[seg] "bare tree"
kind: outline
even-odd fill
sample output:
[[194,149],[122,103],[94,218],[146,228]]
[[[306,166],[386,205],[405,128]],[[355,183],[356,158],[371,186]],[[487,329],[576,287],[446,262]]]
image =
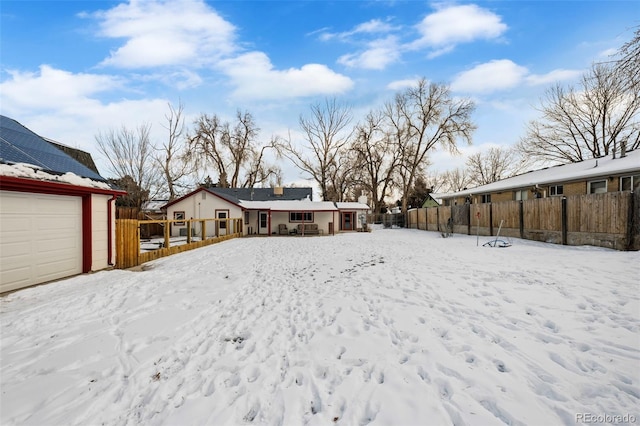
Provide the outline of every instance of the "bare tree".
[[188,183],[183,181],[192,174],[193,170],[192,162],[188,153],[184,136],[185,126],[183,114],[184,107],[181,101],[176,108],[168,103],[169,111],[165,117],[167,124],[163,126],[168,132],[166,142],[162,143],[162,146],[156,149],[155,159],[161,170],[168,194],[169,200],[173,200],[178,196],[180,192],[188,187]]
[[466,169],[456,168],[457,169],[450,170],[444,173],[443,180],[443,188],[448,192],[458,192],[466,189],[472,182],[472,180]]
[[620,58],[615,65],[617,70],[627,82],[628,89],[637,91],[640,84],[640,26],[637,27],[631,40],[624,44],[620,49],[618,53]]
[[631,149],[640,148],[640,128],[638,121],[640,110],[640,92],[628,89],[620,74],[615,72],[610,64],[595,64],[589,73],[582,77],[580,90],[570,87],[566,89],[559,85],[555,85],[548,91],[540,109],[542,117],[529,123],[526,137],[519,142],[518,147],[522,154],[534,160],[545,160],[557,163],[577,162],[590,158],[596,158],[607,155],[621,146]]
[[134,207],[141,208],[142,204],[158,192],[159,172],[153,157],[154,151],[150,139],[151,124],[144,124],[132,130],[123,126],[118,130],[111,129],[105,133],[100,132],[95,138],[100,151],[108,161],[108,172],[120,182],[129,182],[130,190],[137,192],[128,194]]
[[416,86],[396,95],[394,102],[386,105],[386,117],[391,129],[391,133],[400,153],[400,162],[397,170],[402,196],[402,210],[406,211],[408,203],[409,192],[417,176],[423,172],[428,162],[428,153],[435,149],[439,146],[452,152],[457,152],[457,143],[459,139],[470,144],[472,134],[476,127],[471,121],[471,115],[476,107],[470,99],[453,98],[447,85],[442,84],[428,83],[425,79],[421,79]]
[[272,138],[270,142],[257,149],[252,149],[249,154],[249,167],[241,187],[254,187],[258,185],[263,185],[272,183],[279,186],[282,185],[282,170],[276,165],[267,163],[265,159],[265,153],[270,149],[276,149],[276,138]]
[[267,180],[273,175],[279,174],[279,168],[265,165],[264,151],[273,147],[273,142],[264,146],[260,146],[257,141],[259,130],[250,112],[241,113],[239,110],[236,115],[236,122],[233,128],[229,122],[224,122],[216,115],[210,115],[202,114],[195,122],[195,134],[189,138],[189,153],[199,167],[213,166],[218,176],[218,185],[222,187],[248,187]]
[[301,171],[310,175],[318,183],[322,198],[327,200],[330,195],[331,176],[337,174],[343,163],[340,159],[349,143],[351,134],[347,128],[351,120],[351,112],[349,107],[338,104],[336,100],[332,99],[311,106],[311,114],[309,118],[301,116],[299,122],[306,139],[306,145],[301,148],[296,147],[290,138],[286,140],[279,140],[278,148],[279,154],[289,159]]
[[393,187],[393,176],[399,161],[399,150],[393,145],[393,140],[385,131],[383,127],[383,115],[379,112],[370,112],[361,123],[357,125],[352,150],[356,154],[354,172],[357,181],[364,187],[371,197],[371,207],[374,212],[381,212],[382,208],[386,206],[385,200]]
[[468,157],[466,163],[468,170],[470,179],[477,185],[483,185],[495,182],[515,175],[525,171],[528,165],[526,157],[522,157],[516,149],[509,147],[492,147],[485,151],[473,154]]

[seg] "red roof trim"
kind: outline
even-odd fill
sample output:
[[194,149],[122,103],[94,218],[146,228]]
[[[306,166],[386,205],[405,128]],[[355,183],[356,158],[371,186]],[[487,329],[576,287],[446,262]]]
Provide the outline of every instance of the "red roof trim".
[[66,183],[38,180],[9,176],[0,176],[0,190],[16,191],[23,192],[33,192],[60,195],[80,195],[95,194],[118,195],[126,195],[126,191],[111,189],[107,189],[92,187],[79,186]]

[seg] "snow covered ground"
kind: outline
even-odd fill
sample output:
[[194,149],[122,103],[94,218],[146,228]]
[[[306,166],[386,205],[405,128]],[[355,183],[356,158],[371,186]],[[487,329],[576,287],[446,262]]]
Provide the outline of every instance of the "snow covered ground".
[[144,271],[105,271],[13,293],[1,299],[1,389],[0,424],[5,425],[134,425],[216,425],[221,424],[338,425],[549,425],[640,420],[640,254],[587,247],[564,247],[514,239],[510,248],[489,248],[476,246],[476,237],[459,236],[443,239],[438,233],[399,229],[377,229],[371,233],[357,233],[328,237],[286,237],[237,239],[155,261]]

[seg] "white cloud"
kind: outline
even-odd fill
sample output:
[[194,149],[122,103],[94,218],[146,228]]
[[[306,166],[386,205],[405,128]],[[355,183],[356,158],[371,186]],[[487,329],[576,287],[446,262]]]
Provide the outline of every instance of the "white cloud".
[[510,60],[505,59],[501,60],[495,60],[482,64],[478,65],[472,69],[459,74],[455,78],[451,85],[452,90],[457,92],[480,93],[486,93],[513,88],[522,83],[528,72],[527,68],[520,66]]
[[2,109],[9,114],[19,115],[24,111],[54,109],[77,108],[85,108],[95,102],[89,96],[121,87],[121,82],[118,78],[106,75],[90,74],[75,74],[46,65],[41,65],[39,72],[31,72],[9,71],[10,78],[0,83],[0,91],[2,95]]
[[527,76],[526,81],[531,85],[546,85],[561,81],[572,80],[582,75],[583,71],[577,70],[571,70],[557,69],[559,70],[554,70],[546,74],[538,75],[531,75]]
[[397,61],[401,57],[396,37],[391,36],[384,39],[380,39],[369,43],[367,49],[360,53],[349,54],[341,56],[338,60],[339,63],[348,67],[355,68],[382,70],[388,65]]
[[235,86],[234,96],[243,99],[278,99],[317,95],[327,95],[344,93],[354,87],[351,79],[335,72],[324,65],[318,64],[307,64],[299,68],[290,68],[286,70],[276,70],[266,55],[261,52],[251,52],[232,59],[227,59],[220,62],[219,66],[230,78]]
[[143,68],[160,66],[206,64],[236,50],[234,39],[235,27],[224,19],[202,1],[198,0],[170,0],[138,1],[132,0],[128,3],[119,5],[111,9],[90,15],[99,20],[100,35],[110,38],[125,38],[125,44],[111,52],[110,56],[104,60],[101,64],[124,68]]
[[324,41],[328,41],[332,39],[336,39],[346,40],[351,38],[355,35],[364,34],[383,34],[398,30],[400,28],[378,19],[374,19],[369,21],[359,24],[352,29],[348,31],[337,33],[331,33],[324,29],[320,31],[320,40]]
[[98,165],[100,171],[106,170],[94,143],[95,135],[100,131],[123,126],[135,127],[143,123],[152,123],[152,136],[158,140],[164,136],[164,129],[159,125],[167,110],[167,99],[146,99],[132,100],[124,99],[108,102],[98,99],[105,92],[109,92],[122,88],[122,81],[114,76],[91,74],[77,74],[43,65],[38,72],[10,71],[9,77],[0,84],[0,93],[2,93],[2,114],[15,119],[39,135],[53,139],[67,145],[80,148],[91,153]]
[[427,47],[435,48],[439,51],[447,51],[457,44],[471,42],[478,39],[494,39],[500,37],[507,29],[507,25],[502,22],[501,17],[492,12],[474,5],[457,5],[442,8],[424,18],[416,27],[421,37],[409,45],[410,48],[418,49]]
[[417,85],[421,77],[417,77],[413,79],[407,79],[394,81],[390,83],[386,86],[388,90],[398,91],[403,90],[409,88],[417,87]]

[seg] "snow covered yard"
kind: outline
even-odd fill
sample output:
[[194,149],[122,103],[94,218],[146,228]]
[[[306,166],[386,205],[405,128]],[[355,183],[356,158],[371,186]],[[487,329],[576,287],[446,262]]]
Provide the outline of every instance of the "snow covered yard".
[[499,424],[530,425],[575,424],[587,419],[640,421],[640,253],[584,247],[564,247],[514,239],[512,248],[476,247],[475,235],[442,239],[438,233],[413,230],[380,229],[370,233],[345,234],[333,237],[236,239],[152,262],[145,271],[106,271],[25,290],[0,298],[1,342],[1,425],[107,424],[184,425],[224,424],[327,425],[490,425]]

